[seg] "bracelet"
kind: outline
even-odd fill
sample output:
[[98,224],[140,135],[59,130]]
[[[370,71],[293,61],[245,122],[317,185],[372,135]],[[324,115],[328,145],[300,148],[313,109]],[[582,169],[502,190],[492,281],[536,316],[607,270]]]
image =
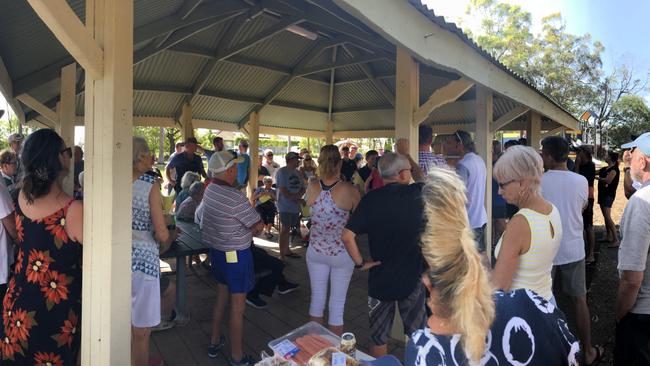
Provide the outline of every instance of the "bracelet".
[[363,258],[360,264],[356,264],[356,262],[354,268],[356,269],[360,269],[365,265],[365,261]]

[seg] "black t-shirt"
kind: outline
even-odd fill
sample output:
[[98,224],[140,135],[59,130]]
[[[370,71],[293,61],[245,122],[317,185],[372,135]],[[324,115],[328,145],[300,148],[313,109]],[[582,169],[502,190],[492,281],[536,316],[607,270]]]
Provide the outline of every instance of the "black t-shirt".
[[191,154],[191,160],[186,153],[176,154],[168,164],[169,169],[176,168],[176,185],[174,188],[177,193],[181,191],[181,186],[180,186],[182,178],[187,171],[194,172],[203,176],[205,176],[205,171],[202,160],[200,156],[195,154]]
[[[598,183],[598,188],[599,196],[608,197],[616,197],[616,193],[620,177],[620,171],[618,165],[615,165],[611,167],[604,167],[599,170],[599,175],[600,179]],[[615,177],[610,184],[606,184],[604,180],[608,176],[611,171],[615,171],[616,173]]]
[[353,160],[349,159],[347,160],[343,159],[342,162],[341,173],[346,181],[352,181],[352,177],[354,173],[358,169],[356,164]]
[[393,183],[370,192],[364,196],[345,227],[358,235],[363,234],[368,234],[370,253],[373,261],[381,261],[381,264],[369,270],[368,296],[384,301],[402,300],[412,293],[419,281],[424,268],[424,260],[422,255],[420,238],[425,226],[424,204],[421,194],[423,183],[418,183],[407,185]]
[[579,174],[583,176],[587,179],[589,187],[593,187],[596,173],[595,167],[594,163],[590,161],[585,164],[581,165],[579,168]]
[[372,169],[367,165],[366,165],[361,168],[358,170],[360,176],[364,182],[368,179],[372,171]]

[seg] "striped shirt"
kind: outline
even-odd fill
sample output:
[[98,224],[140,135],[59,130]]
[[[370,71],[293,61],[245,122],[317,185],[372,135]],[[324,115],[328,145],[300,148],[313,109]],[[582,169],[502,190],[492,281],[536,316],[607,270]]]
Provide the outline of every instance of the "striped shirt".
[[250,247],[253,237],[251,228],[261,220],[259,215],[249,202],[244,194],[232,186],[226,185],[218,180],[214,180],[206,189],[203,198],[202,226],[203,240],[213,248],[222,251],[244,250]]
[[436,155],[429,151],[418,151],[418,159],[419,165],[425,175],[427,175],[431,169],[431,168],[435,167],[448,168],[446,161],[442,155]]

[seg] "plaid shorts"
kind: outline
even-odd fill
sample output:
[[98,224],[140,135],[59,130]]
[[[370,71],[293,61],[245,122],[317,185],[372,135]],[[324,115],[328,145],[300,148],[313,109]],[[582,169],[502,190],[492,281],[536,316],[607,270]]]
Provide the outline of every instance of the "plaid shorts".
[[426,320],[426,311],[425,309],[426,293],[423,283],[418,284],[411,294],[407,298],[397,301],[382,301],[368,296],[370,335],[373,344],[379,346],[387,344],[388,336],[392,327],[395,314],[395,308],[397,304],[404,327],[404,334],[409,336],[415,331],[424,327]]

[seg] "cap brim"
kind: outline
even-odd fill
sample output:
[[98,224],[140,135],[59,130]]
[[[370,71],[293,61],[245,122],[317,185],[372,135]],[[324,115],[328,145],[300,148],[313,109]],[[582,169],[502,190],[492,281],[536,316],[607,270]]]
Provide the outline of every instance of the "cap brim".
[[623,149],[628,149],[633,148],[638,146],[638,143],[635,141],[621,145],[622,150]]

